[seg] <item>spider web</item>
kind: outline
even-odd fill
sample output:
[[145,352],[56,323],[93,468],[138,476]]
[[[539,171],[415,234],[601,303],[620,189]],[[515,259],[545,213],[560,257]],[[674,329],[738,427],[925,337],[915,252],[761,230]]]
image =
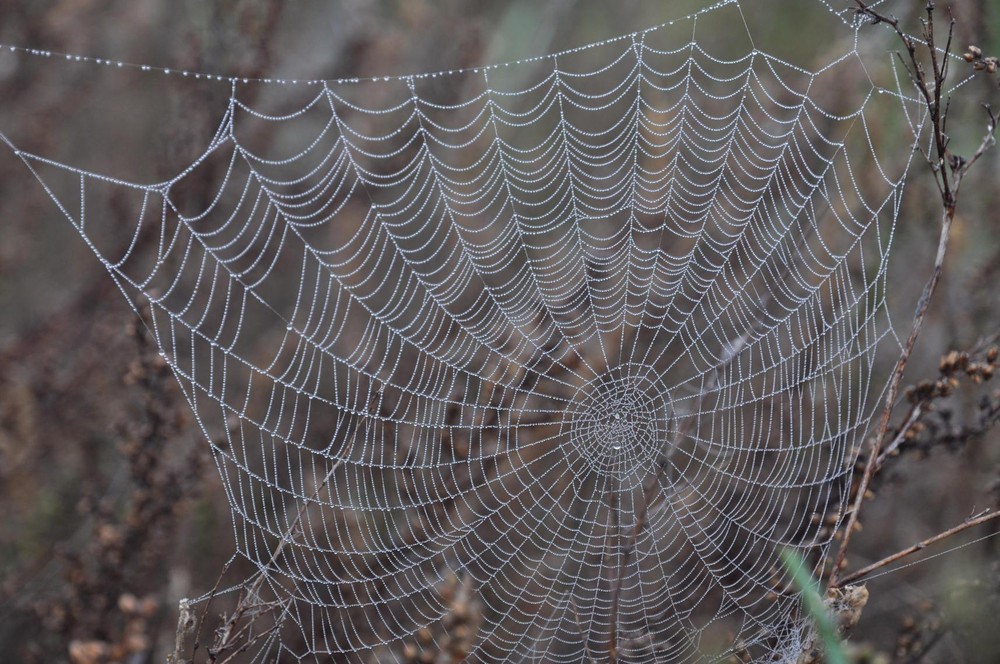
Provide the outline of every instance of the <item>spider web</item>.
[[[719,14],[744,28],[739,5],[726,1],[665,25],[555,55],[459,72],[345,81],[248,81],[216,77],[232,89],[223,118],[202,157],[168,182],[142,185],[17,151],[149,326],[209,442],[232,509],[237,550],[258,572],[236,587],[258,621],[243,635],[252,660],[332,654],[346,661],[416,661],[424,649],[481,662],[558,661],[695,661],[742,651],[756,658],[795,657],[803,624],[779,553],[791,547],[820,566],[830,541],[827,516],[841,516],[852,463],[865,435],[877,396],[876,350],[891,330],[885,303],[887,262],[906,163],[884,168],[869,129],[882,89],[869,78],[855,41],[820,69],[810,70],[769,55],[748,38],[720,46],[698,38],[704,15]],[[120,224],[87,214],[87,202],[111,190],[134,212],[125,242]],[[867,91],[852,108],[836,95],[845,76]],[[191,193],[212,168],[225,173],[206,196]]]

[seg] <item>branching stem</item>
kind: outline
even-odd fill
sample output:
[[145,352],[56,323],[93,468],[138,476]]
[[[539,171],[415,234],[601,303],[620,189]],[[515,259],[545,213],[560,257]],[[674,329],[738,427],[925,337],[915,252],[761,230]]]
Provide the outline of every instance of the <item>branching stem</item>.
[[828,582],[830,588],[840,587],[846,581],[838,579],[861,508],[873,476],[878,468],[882,444],[887,435],[891,415],[895,406],[901,381],[927,312],[931,300],[941,278],[957,204],[961,182],[970,169],[993,143],[997,125],[997,115],[986,105],[989,121],[986,132],[976,152],[968,160],[951,154],[948,147],[949,140],[945,131],[950,100],[942,106],[941,94],[948,72],[948,65],[955,21],[950,21],[946,46],[940,53],[935,44],[934,1],[928,0],[925,8],[926,16],[923,22],[923,38],[928,51],[932,73],[928,74],[917,53],[917,42],[902,30],[897,19],[878,13],[860,0],[856,0],[858,14],[871,18],[874,23],[885,23],[893,29],[904,46],[907,56],[903,63],[926,105],[934,143],[934,156],[926,155],[940,193],[942,205],[941,226],[936,254],[931,274],[920,296],[909,334],[891,377],[884,406],[864,471],[858,486]]

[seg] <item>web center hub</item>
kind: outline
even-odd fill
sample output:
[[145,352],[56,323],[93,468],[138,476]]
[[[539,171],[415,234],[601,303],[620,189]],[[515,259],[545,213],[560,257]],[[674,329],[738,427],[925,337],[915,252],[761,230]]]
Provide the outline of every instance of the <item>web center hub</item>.
[[603,373],[579,388],[573,399],[568,420],[571,453],[577,456],[590,470],[615,479],[628,486],[639,484],[649,473],[654,471],[660,454],[668,449],[673,416],[669,392],[650,367],[638,365],[623,365]]

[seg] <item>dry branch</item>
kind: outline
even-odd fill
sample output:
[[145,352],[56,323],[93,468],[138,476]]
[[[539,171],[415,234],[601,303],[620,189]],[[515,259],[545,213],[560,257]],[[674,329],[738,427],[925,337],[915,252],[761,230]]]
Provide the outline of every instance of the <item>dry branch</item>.
[[919,542],[841,578],[839,582],[840,587],[862,579],[877,570],[912,554],[920,551],[933,544],[951,537],[965,530],[990,521],[1000,517],[1000,509],[970,517],[961,523],[951,528]]
[[875,23],[885,23],[893,29],[905,48],[906,58],[899,56],[925,103],[933,136],[935,155],[925,155],[933,173],[942,201],[941,225],[936,254],[931,274],[922,291],[906,342],[891,376],[884,407],[859,486],[849,513],[843,537],[831,570],[828,586],[835,589],[844,583],[838,579],[864,499],[876,469],[904,373],[934,293],[941,278],[962,181],[969,170],[995,141],[998,116],[985,106],[989,119],[987,130],[973,156],[967,159],[951,153],[946,128],[950,99],[942,105],[941,93],[948,74],[954,20],[950,21],[945,48],[939,51],[935,43],[934,1],[928,0],[925,8],[926,18],[923,22],[923,43],[930,59],[931,73],[927,72],[918,54],[918,42],[902,30],[897,19],[878,13],[860,0],[856,0],[858,15],[868,17]]

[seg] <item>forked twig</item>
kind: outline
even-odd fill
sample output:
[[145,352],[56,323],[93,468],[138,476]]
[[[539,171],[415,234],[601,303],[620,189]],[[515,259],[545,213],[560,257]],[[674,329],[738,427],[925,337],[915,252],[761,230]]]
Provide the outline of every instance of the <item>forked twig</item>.
[[875,473],[881,470],[885,463],[907,439],[907,435],[925,412],[926,404],[922,402],[917,402],[912,405],[903,423],[899,428],[897,433],[889,445],[885,446],[884,448],[875,460]]
[[[317,500],[320,493],[327,485],[335,472],[343,465],[344,459],[340,458],[331,467],[320,484],[315,489],[309,499],[303,500],[292,522],[284,532],[265,567],[259,571],[254,581],[243,594],[236,608],[226,622],[220,629],[214,645],[209,651],[210,661],[215,661],[219,655],[230,648],[234,638],[242,635],[243,630],[233,631],[240,619],[256,606],[255,599],[266,577],[265,569],[270,569],[288,544],[293,541],[295,533],[310,503]],[[203,622],[209,606],[216,592],[222,577],[221,574],[203,612],[201,622]],[[199,646],[198,639],[196,636],[191,658],[192,662]],[[228,562],[222,573],[224,575],[229,566]],[[200,623],[198,633],[202,632]]]
[[917,42],[902,30],[897,19],[878,13],[860,0],[856,0],[858,14],[871,18],[874,23],[884,23],[892,27],[906,50],[907,58],[903,63],[926,106],[934,141],[934,154],[925,154],[933,173],[942,201],[941,227],[936,254],[931,274],[920,296],[908,337],[891,376],[884,405],[865,468],[849,513],[843,537],[827,583],[831,589],[843,584],[838,578],[864,499],[873,476],[877,469],[883,442],[887,435],[891,416],[905,369],[920,331],[930,303],[941,277],[962,180],[969,170],[994,142],[998,119],[989,106],[985,106],[989,120],[986,133],[972,157],[967,159],[952,154],[949,149],[949,138],[945,132],[949,102],[942,105],[941,94],[947,74],[955,20],[950,22],[945,49],[939,53],[934,37],[934,1],[930,0],[926,3],[923,36],[929,55],[932,70],[929,75],[917,54]]

